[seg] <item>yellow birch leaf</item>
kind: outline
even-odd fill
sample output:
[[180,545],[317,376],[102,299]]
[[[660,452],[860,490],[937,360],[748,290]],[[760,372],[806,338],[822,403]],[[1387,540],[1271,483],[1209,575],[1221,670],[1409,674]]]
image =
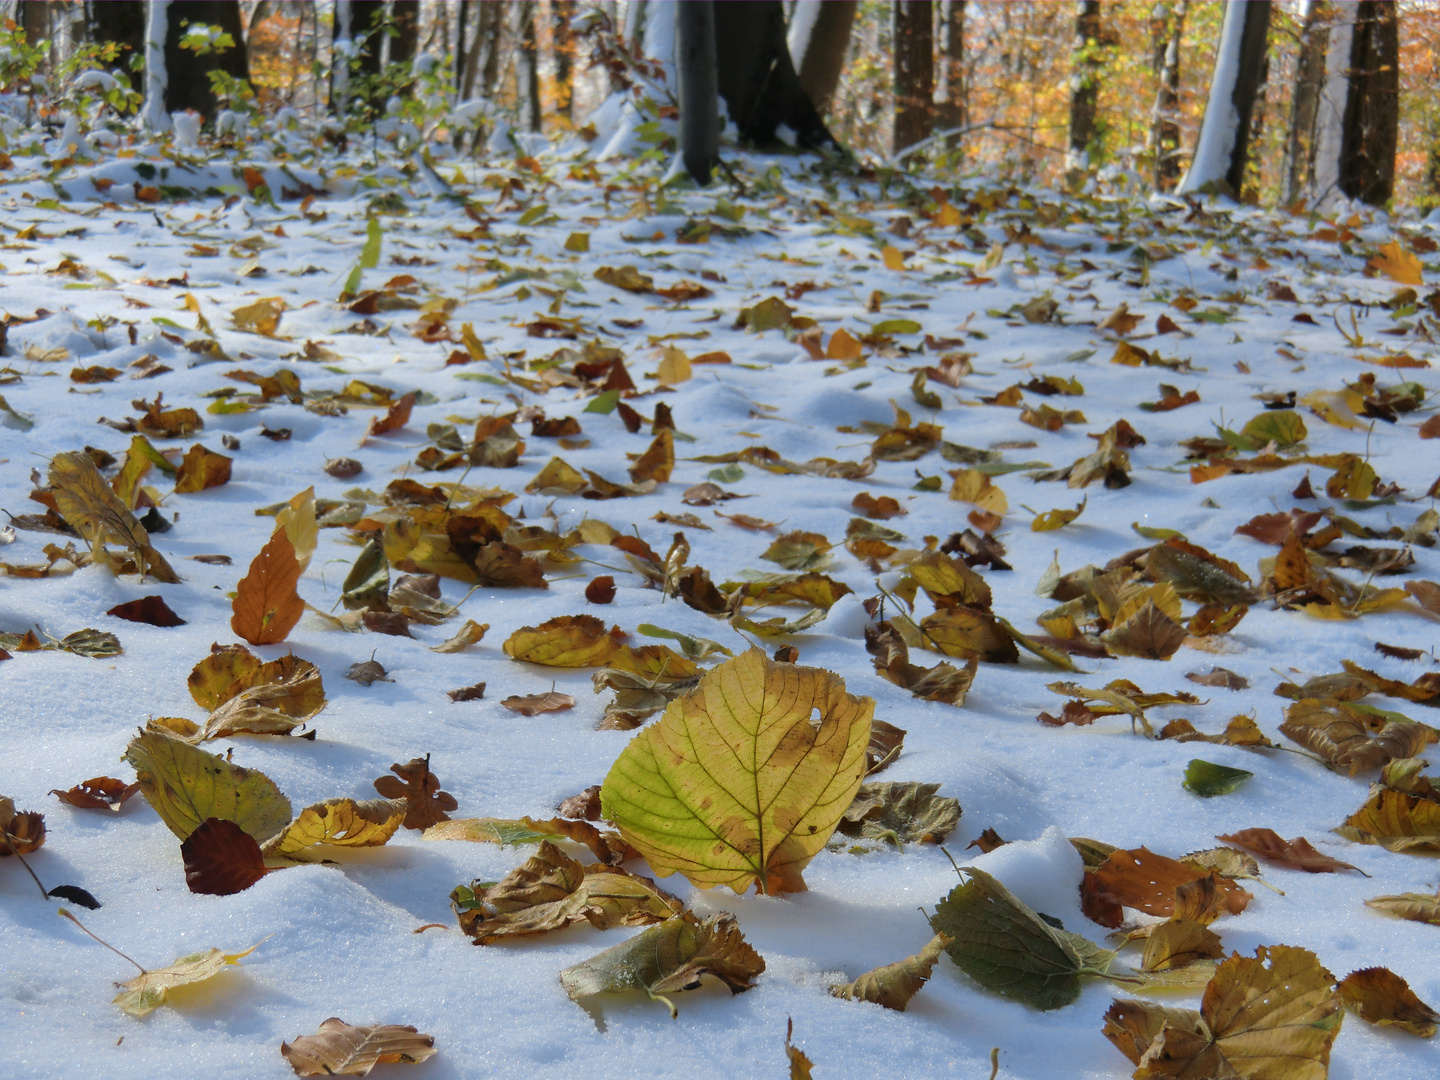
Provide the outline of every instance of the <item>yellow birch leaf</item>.
[[403,799],[386,799],[356,800],[349,798],[336,798],[309,806],[298,815],[282,833],[262,846],[265,857],[297,860],[302,851],[315,845],[351,847],[368,847],[385,845],[401,825],[408,810],[408,802]]
[[121,991],[112,1001],[131,1016],[143,1017],[164,1003],[171,990],[207,980],[249,955],[257,948],[258,944],[238,953],[225,953],[216,948],[182,957],[166,967],[147,971],[133,979],[121,984]]

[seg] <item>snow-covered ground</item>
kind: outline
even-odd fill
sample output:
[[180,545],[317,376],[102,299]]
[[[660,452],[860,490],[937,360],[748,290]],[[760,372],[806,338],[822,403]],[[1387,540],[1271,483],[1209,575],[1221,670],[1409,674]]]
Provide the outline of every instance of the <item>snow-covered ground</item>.
[[[1412,605],[1336,622],[1258,603],[1213,652],[1186,645],[1169,661],[1081,658],[1072,677],[1023,652],[1019,665],[982,664],[964,708],[919,700],[876,675],[864,645],[864,600],[902,575],[872,570],[841,546],[860,491],[899,499],[901,549],[965,530],[970,505],[948,499],[950,460],[880,461],[861,480],[737,467],[720,484],[743,499],[698,508],[680,497],[721,466],[686,459],[764,445],[790,461],[862,461],[899,406],[952,442],[1059,469],[1092,452],[1096,435],[1124,417],[1141,433],[1127,488],[1085,488],[996,473],[1010,508],[996,534],[1013,571],[982,570],[999,613],[1027,633],[1055,602],[1035,590],[1055,551],[1065,572],[1150,544],[1131,528],[1173,529],[1251,574],[1275,549],[1233,531],[1257,513],[1329,505],[1377,530],[1415,524],[1440,460],[1415,429],[1429,411],[1344,429],[1304,409],[1309,454],[1363,454],[1400,498],[1352,510],[1323,494],[1329,469],[1304,465],[1195,483],[1177,441],[1239,427],[1264,410],[1258,394],[1336,392],[1365,373],[1439,390],[1432,368],[1392,369],[1358,361],[1400,352],[1433,362],[1430,309],[1387,311],[1396,283],[1362,270],[1398,227],[1370,211],[1329,221],[1227,206],[1078,198],[970,181],[949,186],[950,213],[931,200],[777,158],[738,162],[746,190],[658,190],[645,170],[560,159],[438,168],[451,197],[421,176],[333,168],[266,180],[314,198],[259,202],[227,165],[136,175],[134,160],[27,179],[28,158],[0,177],[0,309],[11,318],[1,371],[0,504],[13,515],[44,513],[28,496],[52,455],[90,445],[122,458],[132,436],[96,422],[138,415],[140,397],[201,411],[205,427],[189,440],[154,440],[163,451],[196,443],[234,458],[228,485],[179,496],[153,471],[171,527],[154,540],[184,580],[167,586],[91,566],[63,576],[0,579],[0,631],[113,631],[125,652],[100,660],[59,651],[17,652],[0,666],[0,792],[47,816],[48,842],[28,859],[43,882],[88,888],[105,906],[75,913],[98,935],[149,968],[210,947],[255,953],[139,1021],[110,1003],[133,969],[61,918],[13,858],[0,860],[0,988],[8,1020],[0,1076],[290,1076],[278,1047],[327,1019],[417,1025],[439,1051],[416,1076],[781,1076],[787,1018],[819,1077],[986,1077],[997,1046],[1002,1078],[1120,1077],[1132,1069],[1099,1030],[1111,998],[1129,991],[1090,980],[1077,1004],[1046,1014],[979,989],[946,958],[904,1014],[831,997],[828,986],[919,950],[932,935],[925,916],[958,880],[941,850],[822,852],[805,871],[810,891],[778,898],[694,890],[678,875],[661,882],[700,914],[729,910],[768,966],[752,991],[732,998],[719,983],[678,997],[679,1019],[640,997],[570,1002],[556,974],[636,931],[578,928],[477,948],[456,929],[448,895],[457,884],[501,879],[534,849],[427,840],[403,829],[388,845],[269,875],[245,892],[220,898],[187,891],[177,839],[139,796],[117,814],[69,808],[49,793],[97,775],[134,779],[120,754],[149,717],[200,716],[185,679],[213,642],[234,643],[229,596],[275,524],[253,512],[313,486],[322,500],[408,477],[425,484],[463,480],[416,467],[429,425],[454,424],[465,441],[477,419],[533,406],[581,422],[583,446],[531,435],[514,469],[472,468],[462,483],[516,493],[508,513],[564,533],[589,515],[642,537],[663,556],[679,528],[717,584],[776,567],[758,558],[775,538],[715,516],[716,509],[825,535],[834,545],[826,572],[853,589],[817,627],[778,641],[876,701],[876,717],[908,730],[903,753],[879,779],[936,782],[964,808],[948,849],[1092,941],[1107,933],[1080,914],[1078,836],[1178,857],[1249,826],[1305,838],[1369,874],[1308,874],[1268,866],[1247,911],[1215,924],[1228,951],[1282,943],[1312,948],[1332,973],[1389,965],[1427,1002],[1440,1001],[1438,930],[1366,909],[1370,896],[1436,890],[1433,861],[1343,841],[1329,832],[1365,800],[1369,775],[1349,779],[1291,752],[1143,739],[1124,716],[1056,729],[1035,722],[1064,703],[1047,682],[1131,679],[1146,691],[1197,691],[1201,704],[1150,709],[1213,733],[1242,713],[1283,746],[1278,682],[1338,671],[1346,658],[1408,682],[1435,664],[1378,656],[1375,641],[1431,650],[1437,622]],[[601,781],[631,734],[597,728],[607,696],[591,693],[589,672],[523,666],[500,651],[512,631],[559,615],[593,613],[633,634],[641,622],[746,647],[726,625],[648,587],[618,549],[583,547],[586,561],[551,570],[548,590],[442,587],[458,618],[404,637],[339,632],[311,613],[266,659],[293,652],[319,666],[329,700],[312,740],[239,736],[206,745],[270,776],[297,808],[337,795],[368,799],[391,764],[426,755],[463,817],[552,817],[559,801]],[[524,492],[552,455],[617,482],[652,439],[564,384],[539,394],[504,378],[542,379],[540,360],[593,341],[622,350],[646,420],[663,401],[677,428],[675,475],[648,494],[602,502]],[[226,373],[283,369],[318,399],[357,379],[420,396],[405,428],[366,439],[373,407],[327,416],[280,397],[253,411],[210,413],[216,389],[254,390]],[[884,320],[911,320],[857,364],[815,359],[780,331],[735,328],[740,309],[789,291],[795,313],[859,337]],[[1431,1044],[1348,1016],[1334,1048],[1332,1077],[1421,1077],[1435,1071]],[[418,338],[419,309],[352,311],[336,300],[365,243],[367,211],[384,224],[379,265],[362,273],[365,291],[407,274],[391,297],[444,312],[452,341]],[[1051,433],[982,398],[1047,375],[1080,381],[1083,396],[1023,398],[1085,416]],[[306,601],[329,611],[358,548],[328,527],[299,587]],[[601,266],[704,284],[714,295],[679,303],[597,281]],[[1235,794],[1202,800],[1180,786],[1196,756],[1255,773]],[[938,410],[912,398],[913,371],[955,351],[974,354],[958,389],[930,380]],[[1116,331],[1098,326],[1123,303],[1140,319],[1129,339],[1179,367],[1116,365]],[[105,615],[116,603],[158,593],[187,624],[161,629]],[[667,344],[689,355],[728,353],[661,394],[652,378]],[[231,311],[274,296],[285,303],[274,337],[236,330]],[[529,718],[503,709],[502,697],[547,691],[553,681],[577,706]],[[19,529],[0,561],[41,566],[55,534]],[[491,626],[482,643],[451,655],[432,652],[466,617]],[[1071,507],[1088,495],[1081,518],[1055,532],[1031,532],[1029,512]],[[1219,664],[1249,679],[1249,690],[1199,688],[1183,677]],[[1142,412],[1163,381],[1201,400],[1170,412]],[[361,686],[344,673],[373,653],[394,681]],[[468,323],[490,359],[446,366]],[[1410,578],[1440,579],[1440,549],[1415,546]],[[620,587],[610,607],[586,603],[585,584],[608,572]],[[987,856],[964,848],[988,827],[1010,842]],[[1028,321],[1020,308],[1048,295],[1058,305],[1049,321]],[[71,368],[118,368],[113,382],[73,383]],[[484,699],[452,704],[445,691],[485,681]],[[714,223],[704,243],[676,242],[694,218]],[[322,471],[340,456],[365,466],[352,481]],[[1290,498],[1308,468],[1319,500]],[[1423,722],[1426,706],[1372,698]],[[653,520],[692,512],[709,530]],[[184,198],[160,185],[232,190]],[[145,379],[147,355],[172,370]]]

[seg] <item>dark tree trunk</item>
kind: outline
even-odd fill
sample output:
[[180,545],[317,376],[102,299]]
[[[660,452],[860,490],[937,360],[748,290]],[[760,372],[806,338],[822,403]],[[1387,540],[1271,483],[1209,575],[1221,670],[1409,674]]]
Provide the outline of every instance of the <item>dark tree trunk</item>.
[[1328,42],[1328,30],[1325,18],[1325,4],[1318,0],[1308,5],[1302,29],[1286,151],[1285,201],[1293,202],[1310,183],[1313,166],[1315,131]]
[[[967,122],[968,98],[965,76],[964,28],[965,24],[965,0],[939,0],[939,73],[935,124],[937,129],[945,130],[963,127]],[[958,143],[955,137],[946,141],[952,147]]]
[[792,64],[797,67],[800,84],[817,111],[822,113],[828,108],[842,73],[854,19],[858,6],[858,0],[825,0],[819,3],[802,57],[792,57]]
[[419,25],[419,0],[393,0],[391,14],[396,34],[389,38],[389,62],[410,65],[416,56],[418,49]]
[[1244,22],[1240,47],[1239,71],[1232,100],[1239,122],[1229,166],[1224,179],[1238,198],[1242,189],[1255,106],[1260,97],[1268,65],[1268,33],[1272,4],[1267,0],[1249,0],[1242,5]]
[[718,108],[714,8],[713,0],[688,0],[677,7],[677,61],[679,86],[682,157],[687,171],[698,185],[707,185],[718,162]]
[[499,41],[503,24],[504,6],[497,2],[480,2],[474,35],[466,57],[464,76],[461,88],[461,98],[470,99],[478,92],[484,98],[491,98],[498,75]]
[[474,0],[459,0],[457,15],[456,46],[454,56],[454,87],[457,93],[462,93],[468,54],[473,45],[467,33],[468,25],[474,5]]
[[[568,120],[573,117],[574,66],[572,55],[573,41],[571,22],[575,14],[575,0],[552,0],[553,33],[552,37],[557,98],[557,111]],[[711,33],[713,39],[713,19]],[[713,52],[713,40],[710,47]]]
[[1097,49],[1101,32],[1101,13],[1099,0],[1082,0],[1077,13],[1072,67],[1068,135],[1070,168],[1078,168],[1084,161],[1096,135],[1096,108],[1098,97],[1100,63]]
[[1242,187],[1237,189],[1237,197],[1244,201],[1258,202],[1260,188],[1263,178],[1260,174],[1259,159],[1260,145],[1265,135],[1268,82],[1270,67],[1268,49],[1262,58],[1258,85],[1256,89],[1247,141],[1247,170],[1253,181],[1250,187],[1245,187],[1242,175]]
[[1152,65],[1157,78],[1156,100],[1152,111],[1149,147],[1153,163],[1154,184],[1158,191],[1172,190],[1182,176],[1180,160],[1181,138],[1179,122],[1180,47],[1183,31],[1185,8],[1183,0],[1176,0],[1172,3],[1157,5],[1152,41]]
[[892,0],[894,51],[894,111],[892,151],[897,153],[927,138],[933,130],[934,101],[933,26],[931,0]]
[[378,77],[382,69],[383,31],[385,0],[350,0],[350,29],[352,38],[362,49],[358,72],[360,76]]
[[800,82],[789,53],[783,4],[778,0],[729,0],[714,5],[715,39],[718,90],[743,141],[761,147],[775,144],[777,129],[784,124],[793,131],[799,146],[816,149],[833,147],[835,143]]
[[1350,87],[1344,119],[1340,169],[1340,187],[1348,197],[1381,207],[1393,196],[1399,113],[1399,48],[1396,3],[1392,0],[1361,0],[1357,12],[1350,61]]
[[115,42],[129,51],[120,57],[120,67],[125,68],[130,57],[136,55],[143,56],[146,14],[144,0],[93,0],[87,5],[91,38],[96,43]]
[[521,0],[515,7],[515,33],[517,44],[515,55],[516,88],[520,109],[519,128],[537,132],[542,130],[543,122],[539,75],[539,57],[535,21],[537,4],[530,0]]
[[[249,77],[238,0],[173,0],[167,10],[167,30],[164,51],[167,76],[165,107],[170,112],[193,110],[211,119],[219,107],[207,76],[210,71],[222,71],[240,80]],[[178,47],[185,30],[184,24],[202,24],[220,27],[234,39],[235,45],[223,52],[204,55]]]

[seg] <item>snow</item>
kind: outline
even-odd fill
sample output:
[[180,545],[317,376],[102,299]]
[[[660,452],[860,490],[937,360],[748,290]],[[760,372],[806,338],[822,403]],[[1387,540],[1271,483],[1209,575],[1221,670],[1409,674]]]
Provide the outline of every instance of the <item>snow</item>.
[[[240,440],[227,486],[163,499],[174,526],[155,540],[185,581],[166,586],[89,568],[44,580],[0,579],[0,631],[109,629],[126,650],[109,661],[32,651],[0,664],[0,791],[47,816],[48,842],[29,860],[46,885],[79,884],[105,904],[80,916],[91,930],[149,967],[204,948],[259,948],[240,965],[136,1022],[109,1002],[128,965],[57,916],[13,859],[0,860],[0,988],[13,1020],[0,1054],[3,1077],[288,1077],[278,1046],[335,1015],[354,1023],[410,1023],[435,1036],[438,1053],[415,1077],[779,1076],[787,1018],[820,1077],[987,1076],[994,1045],[1005,1078],[1123,1077],[1132,1070],[1099,1032],[1115,988],[1092,981],[1074,1006],[1044,1014],[979,990],[945,958],[904,1015],[830,997],[827,986],[918,951],[931,935],[924,917],[958,880],[940,850],[820,854],[804,872],[810,891],[782,898],[697,891],[677,876],[661,881],[702,915],[727,909],[768,964],[754,991],[733,998],[714,984],[677,997],[679,1020],[646,1000],[606,998],[588,1011],[566,999],[555,975],[634,932],[586,927],[480,949],[456,932],[447,894],[458,884],[502,878],[530,851],[398,835],[389,845],[270,875],[234,897],[198,896],[186,890],[176,839],[139,797],[118,815],[69,809],[48,793],[96,775],[131,776],[119,755],[150,716],[199,716],[184,679],[214,642],[233,643],[228,595],[274,526],[252,512],[313,485],[322,499],[407,476],[425,483],[461,480],[412,465],[428,424],[467,424],[523,403],[579,418],[590,445],[571,450],[530,435],[519,468],[471,470],[463,482],[520,493],[509,508],[529,524],[569,528],[590,515],[665,549],[677,527],[653,521],[713,467],[681,459],[672,480],[642,498],[597,502],[522,493],[552,454],[616,480],[648,442],[563,389],[539,397],[502,383],[502,363],[444,365],[455,344],[419,341],[410,310],[360,317],[335,301],[359,255],[375,195],[399,194],[405,212],[383,211],[383,258],[365,286],[407,273],[519,373],[567,343],[528,336],[526,327],[569,279],[559,311],[620,348],[643,391],[666,333],[689,355],[722,349],[734,358],[634,407],[671,406],[682,458],[765,444],[790,460],[864,458],[871,437],[836,427],[892,421],[892,401],[966,446],[1034,440],[1005,459],[1067,465],[1122,415],[1142,433],[1129,488],[1089,488],[1085,515],[1057,533],[1031,533],[1024,509],[1074,505],[1082,493],[1017,474],[996,477],[1012,508],[999,534],[1014,572],[984,571],[998,611],[1025,631],[1052,602],[1034,591],[1055,550],[1066,572],[1143,545],[1130,524],[1173,529],[1251,572],[1273,550],[1232,531],[1255,513],[1289,507],[1302,467],[1193,484],[1176,442],[1259,414],[1258,392],[1336,390],[1366,371],[1440,390],[1433,371],[1363,367],[1326,317],[1306,326],[1291,316],[1391,296],[1391,282],[1362,276],[1364,257],[1315,237],[1308,220],[1207,203],[1208,222],[1163,199],[1074,198],[962,180],[952,198],[991,200],[966,230],[926,225],[918,243],[883,232],[903,210],[869,183],[809,174],[795,157],[730,157],[751,192],[646,189],[635,162],[599,163],[600,185],[552,154],[541,179],[502,156],[436,165],[452,196],[397,160],[263,164],[275,206],[248,198],[239,161],[166,159],[153,151],[59,174],[21,155],[2,188],[7,234],[0,309],[28,320],[9,326],[7,403],[35,426],[0,429],[0,507],[32,514],[30,470],[86,443],[121,456],[131,437],[95,422],[132,415],[139,396],[202,410],[204,447]],[[1388,964],[1431,1004],[1440,999],[1436,929],[1369,911],[1366,897],[1436,888],[1434,862],[1341,841],[1329,831],[1366,798],[1366,779],[1334,775],[1299,754],[1143,740],[1123,717],[1054,730],[1034,719],[1062,702],[1045,684],[1065,676],[1027,656],[1018,666],[982,665],[964,708],[920,701],[875,675],[861,637],[876,575],[840,547],[857,492],[894,495],[909,512],[889,522],[914,544],[964,528],[969,507],[912,485],[949,467],[934,454],[915,462],[882,462],[862,481],[775,475],[750,466],[726,488],[748,497],[719,508],[822,533],[837,543],[830,573],[855,589],[815,630],[793,638],[802,662],[832,669],[908,733],[903,754],[879,779],[935,782],[965,810],[947,849],[1092,941],[1106,939],[1078,910],[1075,835],[1179,857],[1237,829],[1265,825],[1361,867],[1371,878],[1269,869],[1247,912],[1216,924],[1228,950],[1280,943],[1310,947],[1334,974]],[[724,625],[621,574],[614,605],[588,606],[582,593],[596,566],[552,574],[548,591],[479,589],[459,614],[491,625],[483,643],[452,656],[430,652],[456,625],[413,627],[414,638],[342,635],[311,615],[267,659],[294,652],[320,666],[329,700],[313,741],[237,737],[208,746],[270,776],[298,808],[334,796],[368,797],[391,764],[425,754],[464,816],[549,817],[560,800],[600,781],[631,735],[596,728],[604,704],[585,672],[532,668],[506,659],[499,646],[518,627],[586,611],[631,632],[643,621],[745,647]],[[1281,744],[1278,680],[1337,671],[1345,658],[1407,680],[1434,666],[1377,657],[1374,641],[1432,649],[1436,620],[1407,609],[1333,623],[1257,604],[1216,655],[1185,647],[1172,661],[1083,661],[1085,686],[1128,677],[1147,690],[1197,690],[1183,676],[1221,663],[1251,680],[1248,691],[1202,690],[1203,705],[1150,710],[1212,732],[1244,713]],[[865,367],[811,361],[795,342],[732,328],[737,310],[806,280],[829,285],[791,302],[826,331],[904,317],[974,353],[974,372],[932,412],[910,398],[911,368],[936,361],[936,350],[870,356]],[[404,431],[365,440],[369,409],[329,418],[282,401],[243,415],[203,411],[232,369],[296,371],[306,392],[336,391],[355,378],[425,394]],[[1416,439],[1414,415],[1354,432],[1306,415],[1311,453],[1365,453],[1381,475],[1418,497],[1436,477],[1436,455]],[[1434,1048],[1348,1017],[1334,1049],[1333,1077],[1428,1075]],[[1086,423],[1042,432],[978,398],[1047,373],[1081,380]],[[685,528],[698,562],[720,583],[756,570],[770,540],[695,508],[712,532]],[[715,297],[679,307],[594,281],[595,268],[629,264],[666,285],[710,271]],[[1136,343],[1193,364],[1190,372],[1111,365],[1114,338],[1094,325],[1123,302],[1145,318]],[[299,591],[327,611],[357,549],[327,528]],[[724,200],[745,210],[746,237],[679,246],[674,230]],[[1203,801],[1179,787],[1194,756],[1255,773],[1236,794]],[[164,630],[107,617],[111,605],[158,593],[188,624]],[[268,295],[288,303],[276,339],[235,331],[229,312]],[[527,719],[497,701],[551,686],[577,697],[574,710]],[[1424,339],[1376,336],[1400,322],[1374,305],[1355,310],[1362,334],[1435,362]],[[1139,412],[1161,381],[1200,391],[1203,403],[1167,413]],[[490,177],[520,179],[548,214],[525,225]],[[1374,527],[1412,524],[1428,501],[1345,511]],[[21,530],[0,559],[27,565],[62,536]],[[1050,292],[1065,321],[1033,325],[1004,313]],[[1036,243],[1009,245],[986,285],[969,271],[1023,223]],[[373,651],[395,681],[364,688],[342,676]],[[231,359],[220,366],[184,346],[204,338],[190,295]],[[495,219],[490,242],[457,239],[474,228],[456,194]],[[1356,251],[1393,235],[1388,219],[1355,219]],[[119,367],[115,383],[75,386],[70,367]],[[190,188],[183,202],[135,202],[145,184]],[[1183,293],[1229,321],[1194,321],[1168,304]],[[320,468],[341,455],[365,464],[355,481],[333,481]],[[1414,577],[1440,579],[1440,549],[1416,547]],[[174,371],[137,382],[129,365],[152,353]],[[988,827],[1013,842],[986,856],[965,847]],[[484,680],[485,699],[454,705],[444,691]],[[882,268],[885,242],[913,252],[903,273]],[[295,360],[307,341],[324,342],[339,360]],[[282,188],[320,190],[305,218]],[[1265,298],[1271,280],[1291,286],[1303,306]],[[1189,336],[1148,337],[1163,313]],[[588,559],[623,567],[620,552],[582,548]],[[51,273],[67,255],[84,266],[79,279]],[[575,231],[590,233],[589,255],[564,249]],[[1419,721],[1433,718],[1423,706],[1389,702]],[[228,554],[230,567],[192,561],[198,554]],[[522,268],[550,277],[498,283]],[[868,236],[834,213],[872,221]]]
[[1240,120],[1233,98],[1239,75],[1239,67],[1245,20],[1245,3],[1229,1],[1226,5],[1202,126],[1190,166],[1178,189],[1180,193],[1195,193],[1207,184],[1224,181],[1230,167]]

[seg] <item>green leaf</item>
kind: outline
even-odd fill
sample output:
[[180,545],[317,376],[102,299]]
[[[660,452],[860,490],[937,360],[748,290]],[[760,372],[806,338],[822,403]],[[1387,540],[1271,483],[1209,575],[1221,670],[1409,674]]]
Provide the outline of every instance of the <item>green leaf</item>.
[[586,405],[583,411],[587,413],[609,414],[614,411],[620,397],[620,390],[608,390],[597,395]]
[[737,463],[732,463],[710,470],[707,475],[710,480],[720,483],[735,483],[742,479],[745,474],[744,469]]
[[378,217],[373,216],[368,219],[366,238],[358,263],[359,267],[363,269],[372,269],[378,266],[380,257],[383,228]]
[[1254,775],[1253,773],[1220,765],[1200,759],[1192,759],[1186,769],[1183,788],[1201,797],[1206,798],[1232,793],[1243,783]]
[[930,922],[933,929],[952,938],[946,950],[956,965],[987,989],[1046,1011],[1074,1003],[1079,996],[1081,975],[1104,975],[1112,955],[1085,939],[1052,926],[986,872],[973,867],[963,867],[970,880],[956,886],[940,904]]
[[823,847],[853,799],[863,777],[875,702],[847,694],[841,677],[824,670],[772,661],[756,648],[704,674],[695,690],[669,704],[662,719],[641,731],[626,747],[605,779],[601,792],[602,812],[661,877],[679,871],[699,887],[727,885],[740,894],[753,882],[765,893],[803,890],[802,869]]
[[884,320],[871,327],[871,335],[913,334],[921,332],[922,326],[919,322],[909,319],[899,318]]
[[1294,446],[1305,439],[1308,433],[1303,419],[1298,413],[1291,410],[1275,410],[1261,413],[1247,422],[1240,432],[1256,444],[1248,449],[1256,449],[1272,441],[1282,448]]
[[687,658],[694,660],[704,659],[715,653],[720,653],[728,657],[735,655],[730,649],[719,643],[710,639],[689,636],[678,632],[669,630],[647,623],[641,623],[636,628],[637,632],[645,636],[668,639],[676,641]]
[[[504,386],[508,385],[504,379],[493,375],[475,372],[461,372],[455,374],[455,378],[466,381],[480,382],[498,386]],[[345,374],[342,370],[340,373]]]

